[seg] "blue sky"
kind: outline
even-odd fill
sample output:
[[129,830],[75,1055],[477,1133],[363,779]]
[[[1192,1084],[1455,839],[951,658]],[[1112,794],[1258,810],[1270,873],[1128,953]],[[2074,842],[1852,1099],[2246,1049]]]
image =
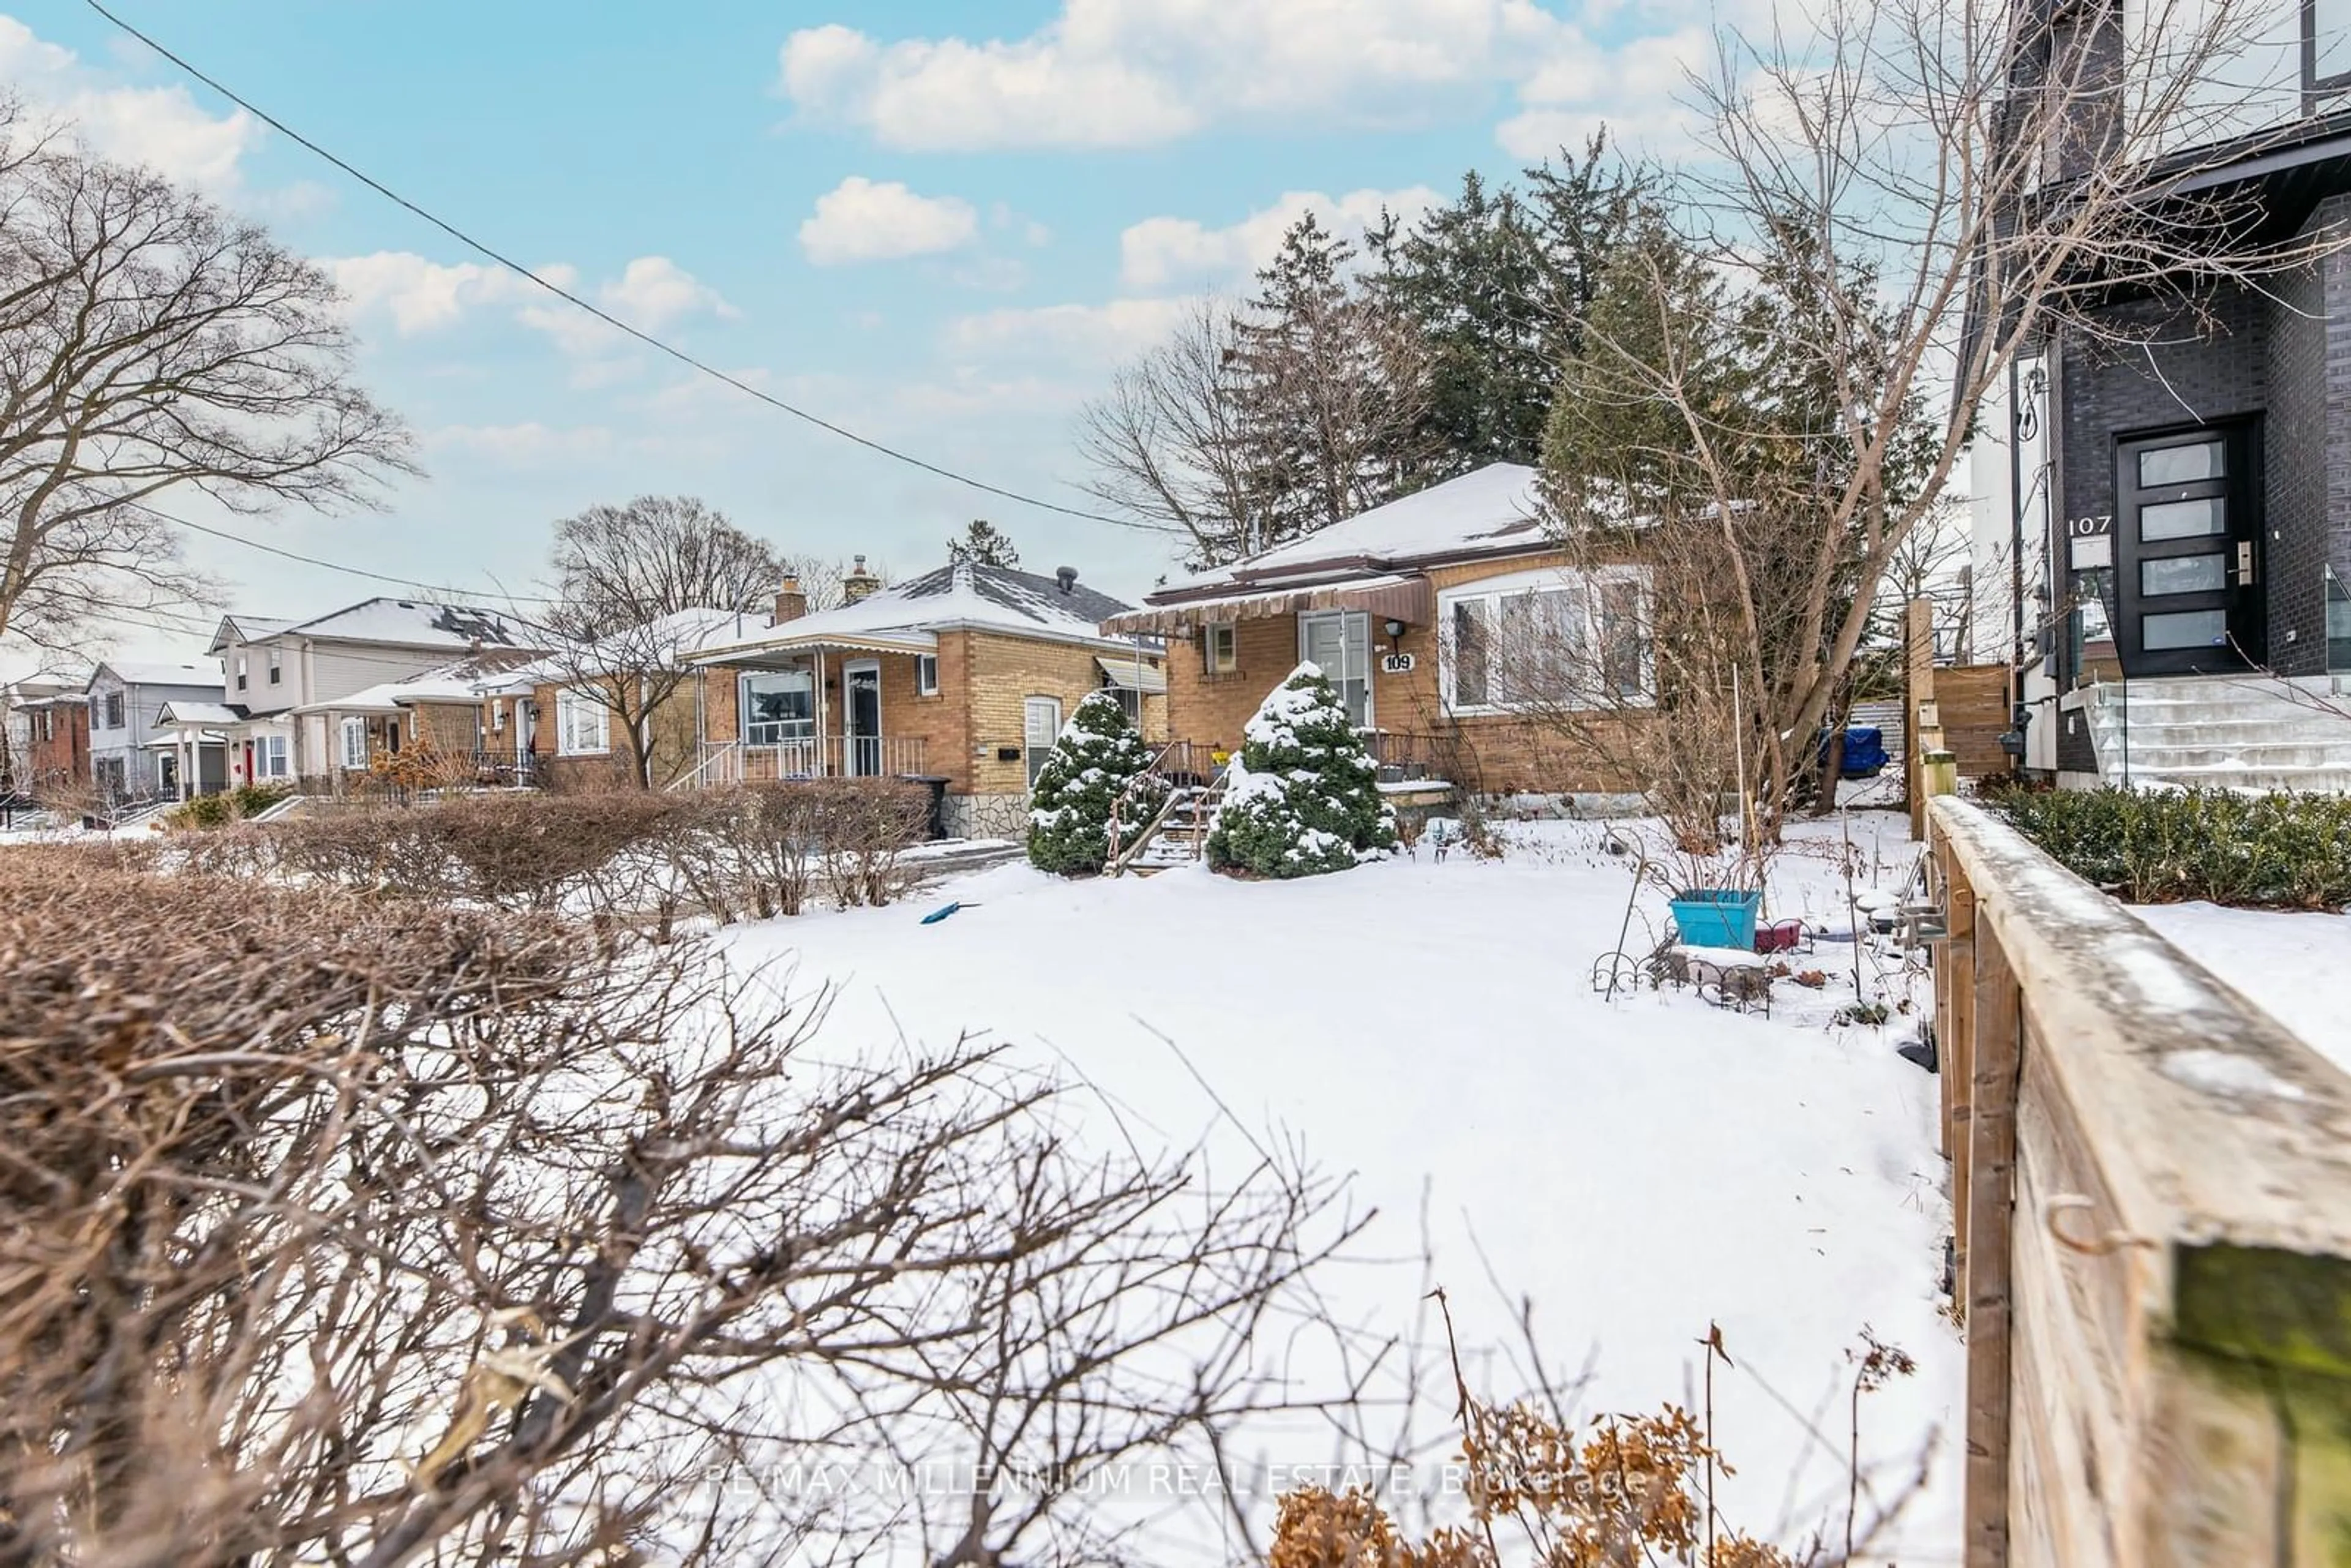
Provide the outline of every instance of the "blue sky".
[[[118,0],[126,19],[399,191],[653,331],[833,421],[1003,486],[1084,507],[1072,420],[1115,364],[1150,344],[1188,297],[1238,290],[1290,216],[1314,206],[1345,225],[1451,191],[1467,167],[1501,173],[1604,120],[1638,144],[1669,140],[1683,65],[1703,57],[1708,11],[1623,0],[1051,0],[1018,4],[580,5],[437,0]],[[509,277],[211,94],[75,3],[19,4],[0,15],[0,73],[37,107],[78,120],[99,147],[202,183],[331,268],[349,292],[363,382],[416,428],[429,477],[398,486],[381,514],[283,517],[238,528],[287,549],[486,594],[536,584],[550,521],[585,505],[651,490],[700,494],[786,550],[868,554],[902,574],[929,567],[969,517],[991,517],[1040,570],[1068,563],[1106,591],[1137,594],[1170,564],[1165,540],[973,494],[841,443],[632,345]],[[235,602],[261,614],[319,612],[371,591],[360,580],[202,539],[190,554],[235,584]],[[120,646],[158,652],[172,638],[131,628]]]

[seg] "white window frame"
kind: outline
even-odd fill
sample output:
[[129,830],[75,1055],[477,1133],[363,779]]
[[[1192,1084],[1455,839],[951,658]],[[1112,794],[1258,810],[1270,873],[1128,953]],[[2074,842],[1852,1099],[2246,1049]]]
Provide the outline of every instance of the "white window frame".
[[[801,666],[789,669],[745,672],[737,680],[737,736],[745,744],[768,746],[801,746],[813,741],[817,733],[817,712],[816,678],[812,667]],[[762,721],[754,719],[753,685],[760,679],[781,674],[791,674],[808,683],[810,699],[810,716],[801,720]],[[751,735],[754,727],[774,731],[761,738]]]
[[364,717],[351,716],[341,718],[338,729],[338,751],[340,766],[344,771],[363,771],[369,767],[370,747]]
[[248,689],[249,676],[249,657],[241,650],[235,657],[235,688],[240,691]]
[[938,662],[936,653],[916,655],[915,669],[915,694],[923,696],[934,696],[939,695]]
[[[1309,627],[1311,622],[1336,621],[1340,625],[1343,650],[1351,642],[1360,642],[1364,665],[1360,676],[1364,693],[1364,710],[1357,727],[1367,730],[1377,728],[1375,665],[1373,654],[1371,617],[1367,612],[1339,610],[1301,612],[1295,616],[1299,661],[1311,662]],[[1344,690],[1348,678],[1347,671],[1332,671],[1317,664],[1344,703]],[[1360,638],[1349,638],[1350,628],[1360,628]]]
[[[1447,712],[1464,716],[1520,714],[1533,703],[1556,705],[1555,698],[1494,699],[1490,691],[1487,701],[1465,704],[1457,699],[1456,606],[1468,601],[1483,602],[1489,625],[1499,622],[1502,601],[1531,593],[1558,592],[1577,594],[1583,613],[1583,630],[1588,646],[1597,648],[1601,633],[1604,590],[1613,585],[1631,583],[1640,588],[1645,606],[1655,591],[1650,571],[1645,567],[1621,564],[1579,571],[1561,569],[1522,571],[1467,582],[1439,592],[1437,605],[1439,693]],[[1650,640],[1644,636],[1640,651],[1640,689],[1637,694],[1607,695],[1594,693],[1588,707],[1572,711],[1607,711],[1617,708],[1646,708],[1654,706],[1656,686],[1655,653]]]
[[[1027,788],[1033,790],[1038,775],[1065,725],[1067,716],[1061,697],[1041,694],[1032,694],[1023,699],[1023,754],[1027,778]],[[1039,727],[1035,722],[1036,715],[1049,708],[1052,716],[1051,732],[1040,748],[1037,741]]]
[[261,732],[255,735],[255,781],[289,779],[293,777],[290,737],[281,733]]
[[1238,622],[1209,622],[1203,627],[1203,671],[1208,674],[1230,674],[1238,672]]
[[610,755],[611,708],[599,695],[574,689],[559,690],[557,700],[558,756]]
[[283,664],[283,650],[277,647],[271,647],[266,653],[266,667],[269,685],[277,685],[282,684]]

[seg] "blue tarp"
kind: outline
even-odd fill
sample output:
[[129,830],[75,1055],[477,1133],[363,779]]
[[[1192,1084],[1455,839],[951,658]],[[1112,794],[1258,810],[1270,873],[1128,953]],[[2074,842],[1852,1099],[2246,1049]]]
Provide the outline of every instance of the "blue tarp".
[[[1876,727],[1855,727],[1845,729],[1841,773],[1845,778],[1865,778],[1874,776],[1885,768],[1889,759],[1884,746],[1882,731]],[[1830,736],[1824,733],[1820,743],[1820,756],[1825,762],[1830,744]]]

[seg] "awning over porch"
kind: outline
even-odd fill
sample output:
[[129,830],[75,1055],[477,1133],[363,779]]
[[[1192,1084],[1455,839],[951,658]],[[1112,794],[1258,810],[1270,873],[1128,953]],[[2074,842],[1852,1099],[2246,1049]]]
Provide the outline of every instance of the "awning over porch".
[[1358,611],[1415,625],[1428,625],[1434,619],[1435,595],[1426,577],[1416,575],[1386,575],[1279,589],[1267,589],[1192,600],[1126,612],[1102,623],[1104,634],[1159,633],[1178,635],[1204,624],[1270,618],[1306,612],[1337,610]]
[[938,640],[935,632],[911,629],[866,634],[815,633],[800,636],[777,634],[741,643],[707,647],[686,661],[696,665],[722,665],[748,668],[772,668],[798,664],[815,655],[932,654],[937,651]]
[[1164,695],[1167,690],[1166,675],[1163,667],[1113,655],[1097,655],[1096,664],[1112,685],[1146,695]]

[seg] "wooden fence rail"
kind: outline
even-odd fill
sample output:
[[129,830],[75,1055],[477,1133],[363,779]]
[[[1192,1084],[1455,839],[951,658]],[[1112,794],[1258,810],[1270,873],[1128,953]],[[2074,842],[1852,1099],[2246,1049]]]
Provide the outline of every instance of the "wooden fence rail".
[[[1987,811],[1947,797],[1930,804],[1932,857],[1949,934],[1938,944],[1936,1019],[1968,1353],[1965,1563],[1973,1568],[2351,1568],[2351,1080],[2106,896],[2069,873]],[[2351,976],[2313,975],[2310,983],[2335,987],[2351,1008]]]

